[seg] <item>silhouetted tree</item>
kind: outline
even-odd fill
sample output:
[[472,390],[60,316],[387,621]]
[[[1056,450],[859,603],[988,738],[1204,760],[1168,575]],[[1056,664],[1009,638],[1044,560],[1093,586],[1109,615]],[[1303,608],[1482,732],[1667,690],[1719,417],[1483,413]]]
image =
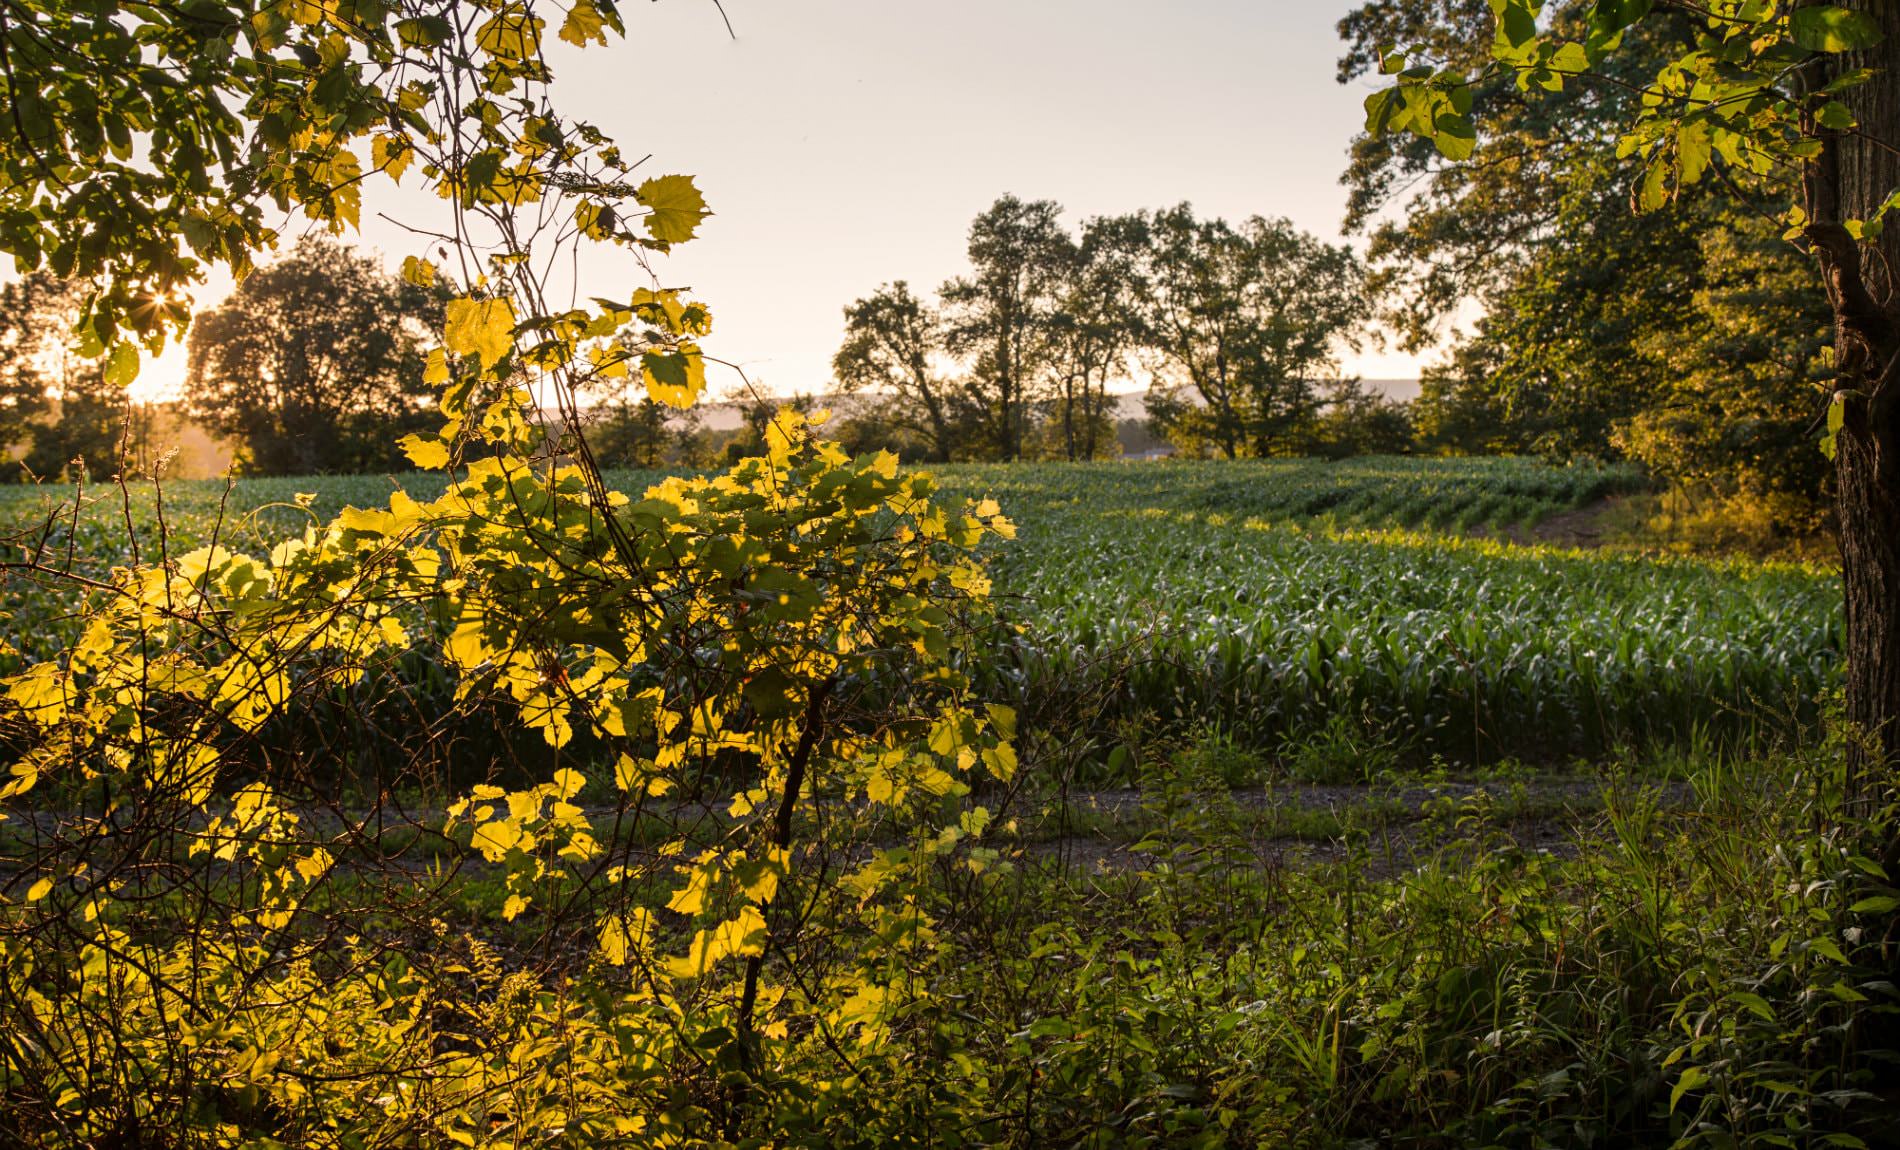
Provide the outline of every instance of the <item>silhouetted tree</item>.
[[423,381],[428,334],[440,327],[440,305],[435,293],[384,273],[375,261],[329,239],[306,239],[277,261],[250,274],[224,303],[197,316],[190,333],[187,391],[194,415],[239,441],[241,466],[262,474],[364,471],[410,466],[394,444],[404,431],[433,429],[433,387]]
[[1149,245],[1143,304],[1149,316],[1148,343],[1172,378],[1159,381],[1151,406],[1153,417],[1185,442],[1209,441],[1230,458],[1247,451],[1264,456],[1281,450],[1317,412],[1316,380],[1332,373],[1337,348],[1367,316],[1359,262],[1346,247],[1325,244],[1286,221],[1251,217],[1236,228],[1222,220],[1198,220],[1187,203],[1148,216]]
[[627,467],[655,469],[674,464],[689,464],[702,419],[698,408],[683,410],[659,403],[643,395],[637,399],[625,398],[603,407],[588,434],[587,442],[597,462],[604,467]]
[[1051,382],[1051,398],[1061,454],[1069,460],[1092,458],[1111,451],[1116,439],[1107,389],[1110,380],[1124,371],[1129,355],[1145,334],[1140,308],[1148,232],[1140,216],[1091,219],[1084,225],[1079,242],[1067,246],[1058,265],[1057,299],[1049,325],[1044,365]]
[[23,456],[24,474],[45,478],[60,477],[76,466],[95,479],[118,471],[123,450],[136,454],[141,444],[127,441],[128,426],[138,431],[146,421],[127,422],[133,411],[124,385],[108,377],[108,359],[86,355],[75,327],[83,310],[88,286],[39,271],[0,290],[0,439],[8,445],[28,440]]
[[936,362],[946,351],[943,324],[936,308],[913,294],[905,281],[895,281],[845,308],[845,339],[832,361],[839,389],[854,396],[864,410],[853,417],[920,438],[926,458],[936,463],[950,460],[960,444],[964,402],[952,383],[941,376]]
[[1058,222],[1062,207],[1050,200],[1027,202],[1005,195],[972,222],[968,246],[971,274],[948,282],[941,292],[947,311],[946,342],[952,353],[973,357],[966,388],[997,457],[1008,460],[1020,459],[1030,418],[1032,393],[1047,346],[1061,280],[1061,266],[1070,241]]
[[1371,454],[1404,454],[1414,449],[1415,433],[1408,406],[1369,389],[1357,378],[1343,378],[1325,385],[1321,406],[1313,425],[1311,442],[1302,446],[1303,453],[1338,458]]
[[36,275],[25,280],[0,286],[0,450],[25,442],[31,428],[47,409],[47,383],[40,360],[43,331],[35,320],[36,282],[43,278]]

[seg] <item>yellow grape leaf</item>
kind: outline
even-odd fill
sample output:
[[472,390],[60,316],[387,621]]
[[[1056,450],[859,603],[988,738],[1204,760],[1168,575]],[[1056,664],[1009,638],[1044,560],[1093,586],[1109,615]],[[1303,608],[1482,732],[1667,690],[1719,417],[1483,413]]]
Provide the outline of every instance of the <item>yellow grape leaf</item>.
[[603,955],[609,963],[617,966],[625,965],[631,956],[642,953],[649,949],[652,926],[651,912],[644,908],[635,908],[628,912],[611,914],[602,919],[598,936]]
[[644,773],[642,766],[629,755],[622,753],[617,760],[615,768],[615,784],[618,789],[624,791],[633,791],[641,786]]
[[656,402],[681,409],[691,408],[705,388],[706,381],[703,357],[695,345],[683,342],[676,352],[646,352],[641,356],[642,376],[649,396]]
[[804,431],[806,420],[802,414],[788,407],[778,412],[766,429],[765,434],[768,459],[775,468],[787,465],[798,447],[808,436]]
[[532,791],[510,792],[506,797],[510,819],[520,823],[538,818],[541,812],[541,799],[539,793]]
[[[377,135],[371,141],[371,155],[373,167],[384,172],[394,181],[399,182],[402,174],[416,154],[406,140],[400,137],[391,135]],[[403,261],[403,278],[410,282],[425,285],[433,282],[433,265],[410,256]],[[417,263],[429,269],[428,279],[411,278],[411,263]]]
[[298,857],[294,864],[296,871],[307,882],[316,882],[330,867],[333,860],[327,851],[318,848],[311,854]]
[[365,534],[387,535],[396,533],[395,520],[390,513],[376,509],[346,507],[339,514],[335,522],[344,530]]
[[612,348],[593,348],[589,354],[590,362],[600,376],[607,379],[624,378],[628,373],[629,354],[616,346]]
[[699,914],[705,907],[711,884],[717,873],[717,864],[695,868],[686,886],[674,893],[668,904],[668,909],[690,916]]
[[65,679],[57,665],[51,662],[42,662],[7,680],[6,696],[43,725],[53,725],[64,718],[68,704]]
[[561,40],[584,48],[590,41],[604,45],[608,42],[604,31],[605,23],[601,13],[592,0],[576,0],[567,15],[559,34]]
[[987,710],[993,725],[1004,739],[1013,739],[1016,734],[1017,712],[1012,708],[998,704],[987,704]]
[[1018,766],[1018,758],[1012,746],[1008,743],[999,743],[995,747],[984,750],[981,756],[991,775],[1000,780],[1007,781],[1013,778]]
[[889,806],[903,796],[903,790],[898,786],[898,781],[890,770],[881,765],[876,768],[866,781],[866,798],[871,802]]
[[693,239],[700,221],[709,214],[703,196],[689,175],[666,175],[647,180],[634,192],[638,201],[650,210],[645,222],[648,231],[654,240],[664,244],[683,242]]
[[489,822],[477,828],[471,840],[471,846],[479,851],[490,861],[503,861],[510,848],[518,844],[522,837],[519,828],[509,822]]
[[460,355],[475,354],[485,369],[492,366],[513,350],[515,318],[511,302],[505,299],[484,300],[465,298],[450,301],[446,304],[444,341],[448,351]]
[[530,15],[521,7],[509,5],[485,22],[477,31],[477,45],[497,59],[523,59],[538,51],[543,21]]
[[147,783],[152,790],[180,798],[190,806],[201,806],[211,799],[218,773],[219,753],[215,747],[203,744],[189,744],[182,748],[164,746],[154,750],[153,767]]
[[450,459],[449,448],[438,439],[424,439],[418,434],[412,433],[400,438],[398,444],[413,464],[422,470],[438,470],[447,467]]
[[888,1018],[894,999],[889,987],[873,983],[865,983],[831,1013],[830,1022],[839,1029],[860,1028],[860,1042],[869,1045],[880,1036],[882,1024]]
[[762,913],[755,906],[747,905],[740,909],[737,917],[710,930],[702,929],[696,935],[687,956],[670,959],[666,964],[668,973],[676,977],[695,977],[703,975],[728,957],[763,954],[766,926]]

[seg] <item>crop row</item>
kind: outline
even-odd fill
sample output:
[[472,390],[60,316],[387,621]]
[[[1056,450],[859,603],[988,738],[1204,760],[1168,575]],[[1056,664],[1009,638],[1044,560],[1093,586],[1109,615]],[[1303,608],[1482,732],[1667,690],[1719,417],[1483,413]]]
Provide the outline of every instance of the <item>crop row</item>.
[[1026,697],[1108,696],[1108,716],[1216,726],[1250,746],[1279,751],[1346,725],[1364,743],[1467,762],[1503,755],[1548,760],[1635,746],[1761,732],[1812,717],[1816,698],[1835,682],[1839,660],[1838,591],[1826,573],[1795,567],[1582,554],[1395,530],[1338,533],[1186,512],[1082,513],[1072,508],[1019,511],[1019,539],[1003,563],[1003,584],[1022,593],[1015,607],[1026,622],[1005,679]]
[[1583,463],[1559,466],[1518,458],[1437,459],[1369,457],[1346,460],[1180,461],[1164,465],[1109,463],[1060,466],[962,465],[943,469],[947,480],[1030,512],[1049,505],[1071,504],[1098,513],[1129,509],[1190,511],[1219,516],[1322,523],[1339,527],[1425,527],[1456,530],[1478,527],[1530,527],[1553,515],[1644,487],[1642,475],[1627,466]]

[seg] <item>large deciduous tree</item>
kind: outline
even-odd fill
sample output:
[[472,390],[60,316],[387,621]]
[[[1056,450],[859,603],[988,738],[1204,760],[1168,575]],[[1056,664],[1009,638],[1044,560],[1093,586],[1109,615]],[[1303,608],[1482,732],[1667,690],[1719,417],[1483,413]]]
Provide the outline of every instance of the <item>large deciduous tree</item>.
[[936,462],[949,461],[958,449],[964,424],[962,399],[952,382],[943,378],[938,360],[947,352],[943,324],[936,306],[916,296],[904,280],[898,280],[845,307],[845,338],[832,362],[838,385],[890,427],[920,438],[927,458]]
[[433,412],[434,387],[424,381],[426,345],[441,322],[441,305],[434,293],[384,273],[374,260],[328,239],[311,238],[246,278],[225,302],[197,316],[189,337],[188,399],[195,414],[216,430],[239,441],[244,468],[262,474],[374,471],[405,465],[395,438],[439,419]]
[[[1412,135],[1361,134],[1345,177],[1351,192],[1348,226],[1367,232],[1369,263],[1386,322],[1416,351],[1432,345],[1468,302],[1484,313],[1428,372],[1416,413],[1426,446],[1454,452],[1498,450],[1564,455],[1635,455],[1657,474],[1718,496],[1770,501],[1783,528],[1810,525],[1823,494],[1819,459],[1793,476],[1751,449],[1716,458],[1702,451],[1712,430],[1683,417],[1684,331],[1714,334],[1704,321],[1708,296],[1720,295],[1731,333],[1745,324],[1749,338],[1710,347],[1725,365],[1752,380],[1748,441],[1802,435],[1822,403],[1811,381],[1783,366],[1812,354],[1812,310],[1826,303],[1797,250],[1759,245],[1760,198],[1719,180],[1696,185],[1667,213],[1635,211],[1628,188],[1642,173],[1642,157],[1618,154],[1619,129],[1640,109],[1642,82],[1692,42],[1698,20],[1676,11],[1630,29],[1599,83],[1520,91],[1511,75],[1482,73],[1496,37],[1491,6],[1462,0],[1370,0],[1343,20],[1342,82],[1377,71],[1382,47],[1401,42],[1473,73],[1471,160],[1448,164],[1429,141]],[[1730,261],[1739,252],[1754,273],[1788,287],[1786,301],[1732,292]],[[1552,29],[1586,35],[1594,0],[1556,0],[1540,15]],[[1677,454],[1702,456],[1693,470],[1667,464]]]
[[[1657,210],[1709,180],[1776,186],[1791,172],[1797,179],[1786,234],[1812,256],[1832,314],[1835,373],[1826,446],[1833,455],[1846,610],[1847,710],[1859,736],[1849,755],[1849,790],[1856,802],[1872,805],[1900,752],[1900,370],[1900,298],[1892,269],[1900,266],[1900,229],[1891,225],[1900,196],[1900,5],[1887,0],[1843,0],[1837,2],[1597,0],[1576,28],[1550,23],[1537,0],[1494,0],[1495,35],[1484,60],[1439,60],[1400,41],[1381,53],[1381,68],[1396,81],[1368,98],[1368,130],[1418,134],[1454,162],[1470,158],[1476,138],[1475,95],[1503,79],[1525,92],[1630,83],[1612,75],[1645,33],[1667,20],[1695,20],[1698,38],[1632,84],[1637,95],[1618,135],[1618,154],[1641,161],[1633,194],[1639,209]],[[1900,860],[1900,835],[1889,827],[1887,853]]]
[[1317,411],[1317,383],[1334,371],[1340,341],[1350,339],[1367,312],[1359,262],[1346,247],[1325,244],[1286,221],[1253,217],[1236,226],[1219,219],[1201,220],[1184,203],[1146,218],[1150,242],[1142,285],[1149,344],[1173,379],[1160,385],[1153,405],[1158,419],[1185,435],[1214,442],[1225,456],[1276,454]]
[[946,343],[952,352],[973,357],[969,390],[996,456],[1006,460],[1021,459],[1031,414],[1034,392],[1054,316],[1062,261],[1070,240],[1059,221],[1061,206],[1048,200],[1026,202],[1007,194],[974,219],[967,248],[972,272],[945,285],[941,293],[946,309]]
[[1049,329],[1045,364],[1054,411],[1055,452],[1070,460],[1091,459],[1105,452],[1115,440],[1108,384],[1123,372],[1146,330],[1139,306],[1148,239],[1147,228],[1139,216],[1093,218],[1083,225],[1079,239],[1062,251],[1056,308]]

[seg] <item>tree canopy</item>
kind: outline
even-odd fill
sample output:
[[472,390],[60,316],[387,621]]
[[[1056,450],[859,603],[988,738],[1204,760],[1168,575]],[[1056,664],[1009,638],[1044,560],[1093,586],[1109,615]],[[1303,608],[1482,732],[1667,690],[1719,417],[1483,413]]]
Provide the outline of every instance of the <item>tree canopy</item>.
[[1334,370],[1339,342],[1352,338],[1366,314],[1359,262],[1346,247],[1326,245],[1286,221],[1252,217],[1235,226],[1221,220],[1199,220],[1187,204],[1145,218],[1150,240],[1142,304],[1148,316],[1149,344],[1172,372],[1167,419],[1188,434],[1216,444],[1230,459],[1246,451],[1263,456],[1283,451],[1292,437],[1317,411],[1317,381]]
[[[1325,244],[1282,219],[1198,220],[1190,206],[1086,219],[1074,234],[1062,225],[1060,204],[1004,196],[971,224],[972,273],[943,285],[941,305],[921,299],[901,280],[846,308],[846,337],[833,363],[841,388],[895,432],[921,440],[929,457],[1089,459],[1114,452],[1118,444],[1111,385],[1147,378],[1150,421],[1180,447],[1234,456],[1284,454],[1319,449],[1318,420],[1333,405],[1339,352],[1355,342],[1368,315],[1360,263],[1345,246]],[[1364,442],[1409,448],[1388,419],[1373,439],[1329,433],[1327,450],[1348,450]]]
[[[1691,199],[1704,184],[1718,182],[1784,197],[1783,234],[1813,259],[1831,312],[1833,377],[1822,448],[1834,462],[1836,527],[1842,550],[1848,646],[1847,711],[1859,734],[1849,751],[1848,790],[1862,804],[1879,803],[1885,771],[1900,755],[1900,616],[1892,590],[1900,581],[1900,468],[1900,302],[1891,269],[1900,265],[1900,230],[1889,226],[1900,203],[1900,82],[1890,65],[1900,40],[1900,6],[1881,0],[1817,3],[1723,0],[1702,4],[1644,0],[1598,0],[1570,21],[1551,19],[1540,0],[1494,0],[1495,35],[1483,53],[1460,59],[1430,40],[1395,40],[1378,48],[1379,69],[1393,81],[1366,99],[1368,132],[1416,135],[1451,162],[1469,161],[1479,138],[1478,96],[1499,84],[1524,94],[1604,87],[1636,97],[1612,130],[1616,157],[1637,165],[1632,197],[1638,211],[1652,211]],[[1695,26],[1695,39],[1647,60],[1640,55],[1647,34],[1683,18]],[[1882,849],[1890,861],[1900,861],[1900,830],[1889,822]],[[1616,70],[1634,62],[1635,80],[1623,80]]]
[[[1704,497],[1770,499],[1781,527],[1812,531],[1823,496],[1823,462],[1817,455],[1770,465],[1758,449],[1711,454],[1708,444],[1802,436],[1825,403],[1812,364],[1817,333],[1826,326],[1826,300],[1793,245],[1764,242],[1764,202],[1772,187],[1745,192],[1734,180],[1710,180],[1686,190],[1671,212],[1639,211],[1631,194],[1643,174],[1642,158],[1617,147],[1622,127],[1640,110],[1643,79],[1693,43],[1699,21],[1685,11],[1667,11],[1627,29],[1619,52],[1601,59],[1596,81],[1521,90],[1511,75],[1483,71],[1495,41],[1497,20],[1488,5],[1436,2],[1362,5],[1340,24],[1347,46],[1340,79],[1363,78],[1379,69],[1382,45],[1403,44],[1473,72],[1470,161],[1448,163],[1429,139],[1367,132],[1356,139],[1346,179],[1353,192],[1350,224],[1368,231],[1371,277],[1386,323],[1415,347],[1433,340],[1473,303],[1483,315],[1453,339],[1444,360],[1426,370],[1416,412],[1423,448],[1459,452],[1505,451],[1636,458],[1661,479],[1694,485]],[[1684,381],[1708,376],[1689,365],[1719,361],[1752,379],[1748,414],[1690,400]],[[1684,337],[1714,334],[1699,318],[1717,297],[1723,310],[1753,331],[1746,342],[1687,352]],[[1595,9],[1574,0],[1547,5],[1539,17],[1556,33],[1586,35]],[[1786,290],[1784,296],[1726,291],[1736,257]]]
[[943,285],[945,347],[953,353],[972,357],[967,391],[980,426],[997,459],[1013,460],[1022,456],[1028,432],[1034,383],[1055,318],[1059,279],[1069,239],[1059,222],[1061,206],[1046,199],[1027,203],[1007,194],[975,218],[969,229],[968,253],[972,272]]
[[922,440],[926,457],[938,462],[953,459],[970,430],[966,396],[942,376],[938,361],[945,353],[943,322],[937,306],[914,295],[906,281],[897,280],[845,308],[845,337],[832,362],[835,376],[842,390],[872,404],[889,427]]
[[242,468],[262,474],[381,471],[408,466],[394,443],[404,434],[433,428],[435,387],[424,380],[427,349],[442,321],[441,292],[386,275],[375,261],[329,239],[305,239],[291,251],[247,276],[228,299],[196,316],[190,332],[187,392],[193,414],[240,444]]

